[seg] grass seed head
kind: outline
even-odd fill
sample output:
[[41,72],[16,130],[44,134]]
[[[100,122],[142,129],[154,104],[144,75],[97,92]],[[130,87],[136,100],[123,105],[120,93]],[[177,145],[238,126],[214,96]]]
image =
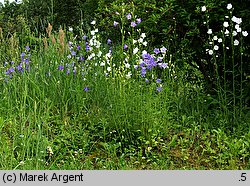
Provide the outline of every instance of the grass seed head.
[[51,36],[52,26],[49,22],[48,24],[48,28],[47,26],[46,31],[47,32],[49,39]]
[[64,52],[65,44],[65,34],[63,30],[62,31],[62,27],[59,31],[59,38],[60,48],[60,52],[63,53]]
[[3,39],[3,31],[1,27],[0,28],[0,40]]
[[46,36],[45,38],[44,36],[43,41],[45,49],[49,48],[48,47],[48,44]]

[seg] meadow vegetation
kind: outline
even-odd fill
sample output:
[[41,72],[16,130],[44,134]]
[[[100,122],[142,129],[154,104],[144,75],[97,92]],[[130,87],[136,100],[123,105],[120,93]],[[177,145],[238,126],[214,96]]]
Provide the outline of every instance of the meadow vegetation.
[[[202,20],[201,24],[194,18],[193,24],[201,36],[194,45],[196,36],[194,30],[182,38],[178,24],[181,18],[175,17],[173,22],[176,27],[162,30],[161,41],[157,37],[153,26],[145,25],[144,20],[134,4],[120,1],[110,4],[111,9],[104,9],[103,1],[99,1],[100,6],[95,17],[90,19],[87,27],[70,25],[53,28],[55,20],[52,13],[53,22],[47,23],[43,30],[33,23],[32,27],[25,17],[19,16],[16,24],[9,23],[15,31],[8,30],[6,24],[0,28],[0,169],[37,169],[108,169],[211,169],[250,169],[250,160],[249,63],[248,45],[243,42],[249,37],[244,25],[244,20],[236,15],[232,3],[221,5],[225,13],[222,20],[217,20],[218,31],[211,20],[209,5],[205,4],[196,7],[196,13]],[[159,19],[152,14],[151,21]]]

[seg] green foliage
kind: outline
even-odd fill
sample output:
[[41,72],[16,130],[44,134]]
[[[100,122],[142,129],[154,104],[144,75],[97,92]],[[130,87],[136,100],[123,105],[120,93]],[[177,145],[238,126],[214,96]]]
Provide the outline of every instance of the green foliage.
[[[143,22],[139,27],[146,33],[152,46],[158,46],[162,44],[167,47],[175,64],[185,72],[188,64],[188,69],[192,68],[202,72],[202,79],[206,84],[206,88],[209,93],[215,95],[217,91],[221,88],[217,81],[218,77],[222,83],[225,82],[224,92],[232,92],[233,96],[237,97],[237,102],[249,99],[249,78],[250,70],[248,61],[250,44],[249,37],[245,38],[241,46],[243,50],[240,52],[235,49],[234,58],[231,50],[225,53],[226,56],[231,56],[225,61],[223,57],[219,57],[215,62],[206,52],[209,36],[207,33],[208,27],[212,29],[214,34],[219,33],[223,30],[223,22],[226,16],[230,16],[229,10],[227,10],[226,5],[231,2],[226,0],[222,1],[213,0],[199,1],[195,0],[189,1],[177,1],[173,0],[159,1],[123,1],[119,0],[113,1],[107,1],[103,0],[99,2],[99,7],[97,12],[97,16],[100,21],[100,26],[109,37],[115,37],[120,36],[119,31],[112,31],[113,21],[119,20],[120,15],[126,16],[129,12],[142,18]],[[242,17],[243,23],[241,24],[242,30],[249,30],[250,25],[248,21],[250,12],[246,7],[247,1],[238,1],[233,3],[233,14],[237,17]],[[231,88],[237,84],[244,88],[243,92],[235,91],[232,89],[241,90],[241,87]],[[234,59],[237,70],[233,70],[232,61],[232,57]],[[201,11],[201,6],[206,6],[206,12]],[[196,73],[193,73],[189,70],[190,77],[194,77]],[[224,44],[229,45],[230,50],[232,46],[230,42]],[[227,73],[225,77],[225,72],[231,72],[232,70],[234,74]],[[249,104],[246,100],[243,104]],[[224,63],[226,64],[226,68],[223,67]],[[217,62],[217,72],[215,67]],[[207,18],[209,15],[209,22]],[[116,12],[120,14],[119,16]]]
[[8,0],[3,7],[0,7],[0,27],[3,29],[4,37],[11,37],[8,35],[12,35],[16,32],[22,32],[23,21],[22,10],[22,5],[20,5],[13,3],[8,3]]

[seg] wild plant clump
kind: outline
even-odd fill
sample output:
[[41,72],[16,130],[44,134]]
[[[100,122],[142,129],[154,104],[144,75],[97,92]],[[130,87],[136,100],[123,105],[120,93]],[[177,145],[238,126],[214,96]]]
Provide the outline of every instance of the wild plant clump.
[[[0,27],[0,58],[3,62],[0,67],[0,140],[0,144],[5,148],[0,148],[0,165],[6,168],[53,169],[119,169],[123,168],[152,169],[174,169],[178,168],[213,169],[243,169],[249,167],[249,118],[247,100],[248,63],[244,41],[248,36],[248,31],[243,29],[243,20],[233,15],[233,4],[226,4],[227,13],[223,20],[219,20],[215,28],[210,18],[210,9],[206,6],[199,6],[197,13],[205,19],[200,28],[205,28],[200,46],[201,56],[197,61],[188,61],[193,54],[185,53],[188,44],[193,45],[178,35],[175,29],[170,33],[186,41],[185,46],[180,45],[176,51],[170,46],[175,42],[170,39],[156,45],[145,30],[144,19],[136,14],[135,5],[129,12],[127,5],[122,2],[121,6],[116,6],[107,24],[112,32],[105,33],[99,25],[100,20],[92,18],[87,28],[68,26],[57,29],[49,22],[41,33],[26,35],[11,34],[6,38]],[[172,19],[177,22],[179,17]]]

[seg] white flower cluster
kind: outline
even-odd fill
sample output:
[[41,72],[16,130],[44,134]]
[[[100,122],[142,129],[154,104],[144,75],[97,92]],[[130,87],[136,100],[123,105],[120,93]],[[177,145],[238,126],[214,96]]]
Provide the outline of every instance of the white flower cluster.
[[147,46],[147,41],[144,41],[145,37],[146,39],[146,34],[144,33],[142,33],[140,39],[139,37],[138,42],[144,44],[142,45]]
[[[242,22],[242,18],[239,18],[235,16],[233,16],[230,21],[227,20],[223,22],[223,26],[225,29],[223,33],[226,35],[224,36],[230,36],[230,32],[228,28],[231,26],[234,26],[235,30],[232,31],[232,36],[234,37],[238,35],[238,33],[242,33],[242,36],[246,37],[247,35],[248,37],[248,32],[246,31],[242,31],[242,29],[240,26],[240,25]],[[222,43],[223,39],[221,38],[217,38],[219,37],[215,35],[214,37],[213,35],[213,42],[211,41],[210,40],[209,44],[214,46],[213,47],[212,49],[206,49],[206,51],[209,55],[213,55],[215,50],[216,51],[220,49],[219,48],[218,44],[214,44],[215,41],[219,42],[217,43]],[[236,46],[240,44],[239,40],[238,39],[234,39],[233,45]],[[232,4],[230,3],[228,4],[227,5],[227,9],[230,10],[233,8]],[[212,29],[208,29],[207,34],[212,35],[210,34],[214,34],[213,33]],[[204,5],[202,8],[202,11],[206,11],[206,7]],[[229,16],[225,16],[226,19],[229,19]],[[230,25],[230,23],[232,23],[235,25]],[[229,49],[229,47],[226,47],[226,49]],[[216,56],[217,58],[217,55]]]
[[[101,66],[105,67],[103,66],[107,65],[107,68],[104,72],[107,76],[109,72],[111,72],[112,69],[111,65],[112,67],[111,63],[112,57],[112,52],[110,49],[109,51],[105,56],[105,61],[103,61],[100,63],[100,67]],[[113,67],[115,67],[115,64],[113,64]]]

